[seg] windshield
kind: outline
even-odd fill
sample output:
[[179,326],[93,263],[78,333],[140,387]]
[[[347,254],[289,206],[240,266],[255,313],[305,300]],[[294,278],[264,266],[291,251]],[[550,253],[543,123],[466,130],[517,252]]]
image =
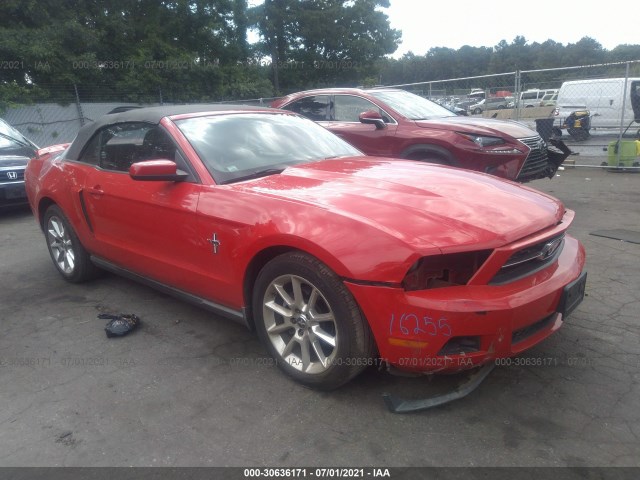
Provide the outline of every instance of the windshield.
[[329,158],[364,155],[361,152],[330,132],[311,121],[296,115],[252,113],[208,116],[177,120],[176,124],[187,138],[217,183],[227,183],[277,173],[289,166]]
[[443,107],[431,101],[417,95],[404,91],[369,91],[370,95],[384,102],[391,108],[406,118],[413,120],[422,120],[434,118],[455,116],[455,114]]
[[18,131],[2,120],[0,120],[0,154],[25,155],[31,155],[36,147],[20,133]]

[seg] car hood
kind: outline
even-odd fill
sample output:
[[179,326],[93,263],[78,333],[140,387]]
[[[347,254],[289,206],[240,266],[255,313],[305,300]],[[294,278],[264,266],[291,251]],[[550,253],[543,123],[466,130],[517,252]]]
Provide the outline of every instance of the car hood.
[[327,160],[288,168],[280,174],[235,184],[231,187],[246,192],[279,197],[284,200],[327,210],[333,214],[345,216],[394,236],[415,248],[432,250],[435,246],[443,252],[463,251],[471,245],[478,249],[493,248],[522,238],[559,223],[566,209],[559,200],[523,186],[487,175],[454,168],[394,159],[371,159],[364,156],[343,159]]
[[29,157],[17,155],[4,155],[0,154],[0,167],[26,167],[29,160]]
[[445,129],[454,131],[467,132],[492,136],[499,136],[508,135],[514,138],[524,138],[534,136],[538,134],[525,125],[514,121],[504,120],[499,120],[488,118],[480,118],[452,116],[432,119],[415,121],[416,125],[423,128],[430,128]]

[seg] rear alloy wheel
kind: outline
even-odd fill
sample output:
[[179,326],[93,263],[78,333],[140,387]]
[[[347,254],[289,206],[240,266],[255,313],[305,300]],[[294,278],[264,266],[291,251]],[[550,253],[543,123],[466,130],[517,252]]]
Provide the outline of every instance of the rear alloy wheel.
[[344,384],[372,363],[373,343],[369,328],[352,296],[339,278],[325,265],[313,257],[300,252],[292,252],[276,257],[263,268],[256,281],[254,292],[253,308],[257,330],[263,343],[284,372],[302,384],[321,389],[332,389]]
[[94,277],[99,271],[91,261],[87,252],[81,244],[69,222],[59,207],[53,205],[46,210],[44,222],[46,239],[49,252],[54,264],[61,275],[69,282],[76,283],[84,281]]

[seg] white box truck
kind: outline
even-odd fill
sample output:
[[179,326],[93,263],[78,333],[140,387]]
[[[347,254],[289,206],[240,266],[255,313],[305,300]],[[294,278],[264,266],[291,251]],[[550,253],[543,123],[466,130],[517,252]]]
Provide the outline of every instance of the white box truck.
[[625,78],[607,78],[605,79],[596,79],[569,81],[563,83],[558,94],[557,105],[555,113],[563,122],[573,111],[588,110],[591,115],[591,128],[619,128],[621,124],[623,103],[625,104],[623,127],[626,128],[633,121],[634,117],[630,99],[630,94],[632,83],[639,82],[640,78],[627,78],[625,91]]

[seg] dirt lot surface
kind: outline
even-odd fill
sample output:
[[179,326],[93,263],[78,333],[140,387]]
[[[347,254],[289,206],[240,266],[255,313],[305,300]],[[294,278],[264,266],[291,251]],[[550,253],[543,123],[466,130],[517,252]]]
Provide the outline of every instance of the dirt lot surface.
[[[380,395],[387,391],[408,398],[417,398],[453,387],[462,377],[402,378],[372,369],[336,392],[319,393],[294,384],[274,367],[255,336],[241,326],[112,274],[83,286],[66,284],[54,269],[41,234],[28,209],[0,212],[0,406],[0,466],[436,466],[640,466],[640,244],[590,235],[593,231],[618,229],[640,232],[640,174],[578,168],[561,171],[555,179],[535,181],[529,186],[554,194],[578,213],[571,232],[585,244],[588,257],[587,297],[557,334],[510,364],[497,367],[477,390],[465,399],[428,411],[401,416],[387,411]],[[108,340],[103,329],[106,321],[95,318],[99,312],[138,314],[144,325],[129,337]]]

